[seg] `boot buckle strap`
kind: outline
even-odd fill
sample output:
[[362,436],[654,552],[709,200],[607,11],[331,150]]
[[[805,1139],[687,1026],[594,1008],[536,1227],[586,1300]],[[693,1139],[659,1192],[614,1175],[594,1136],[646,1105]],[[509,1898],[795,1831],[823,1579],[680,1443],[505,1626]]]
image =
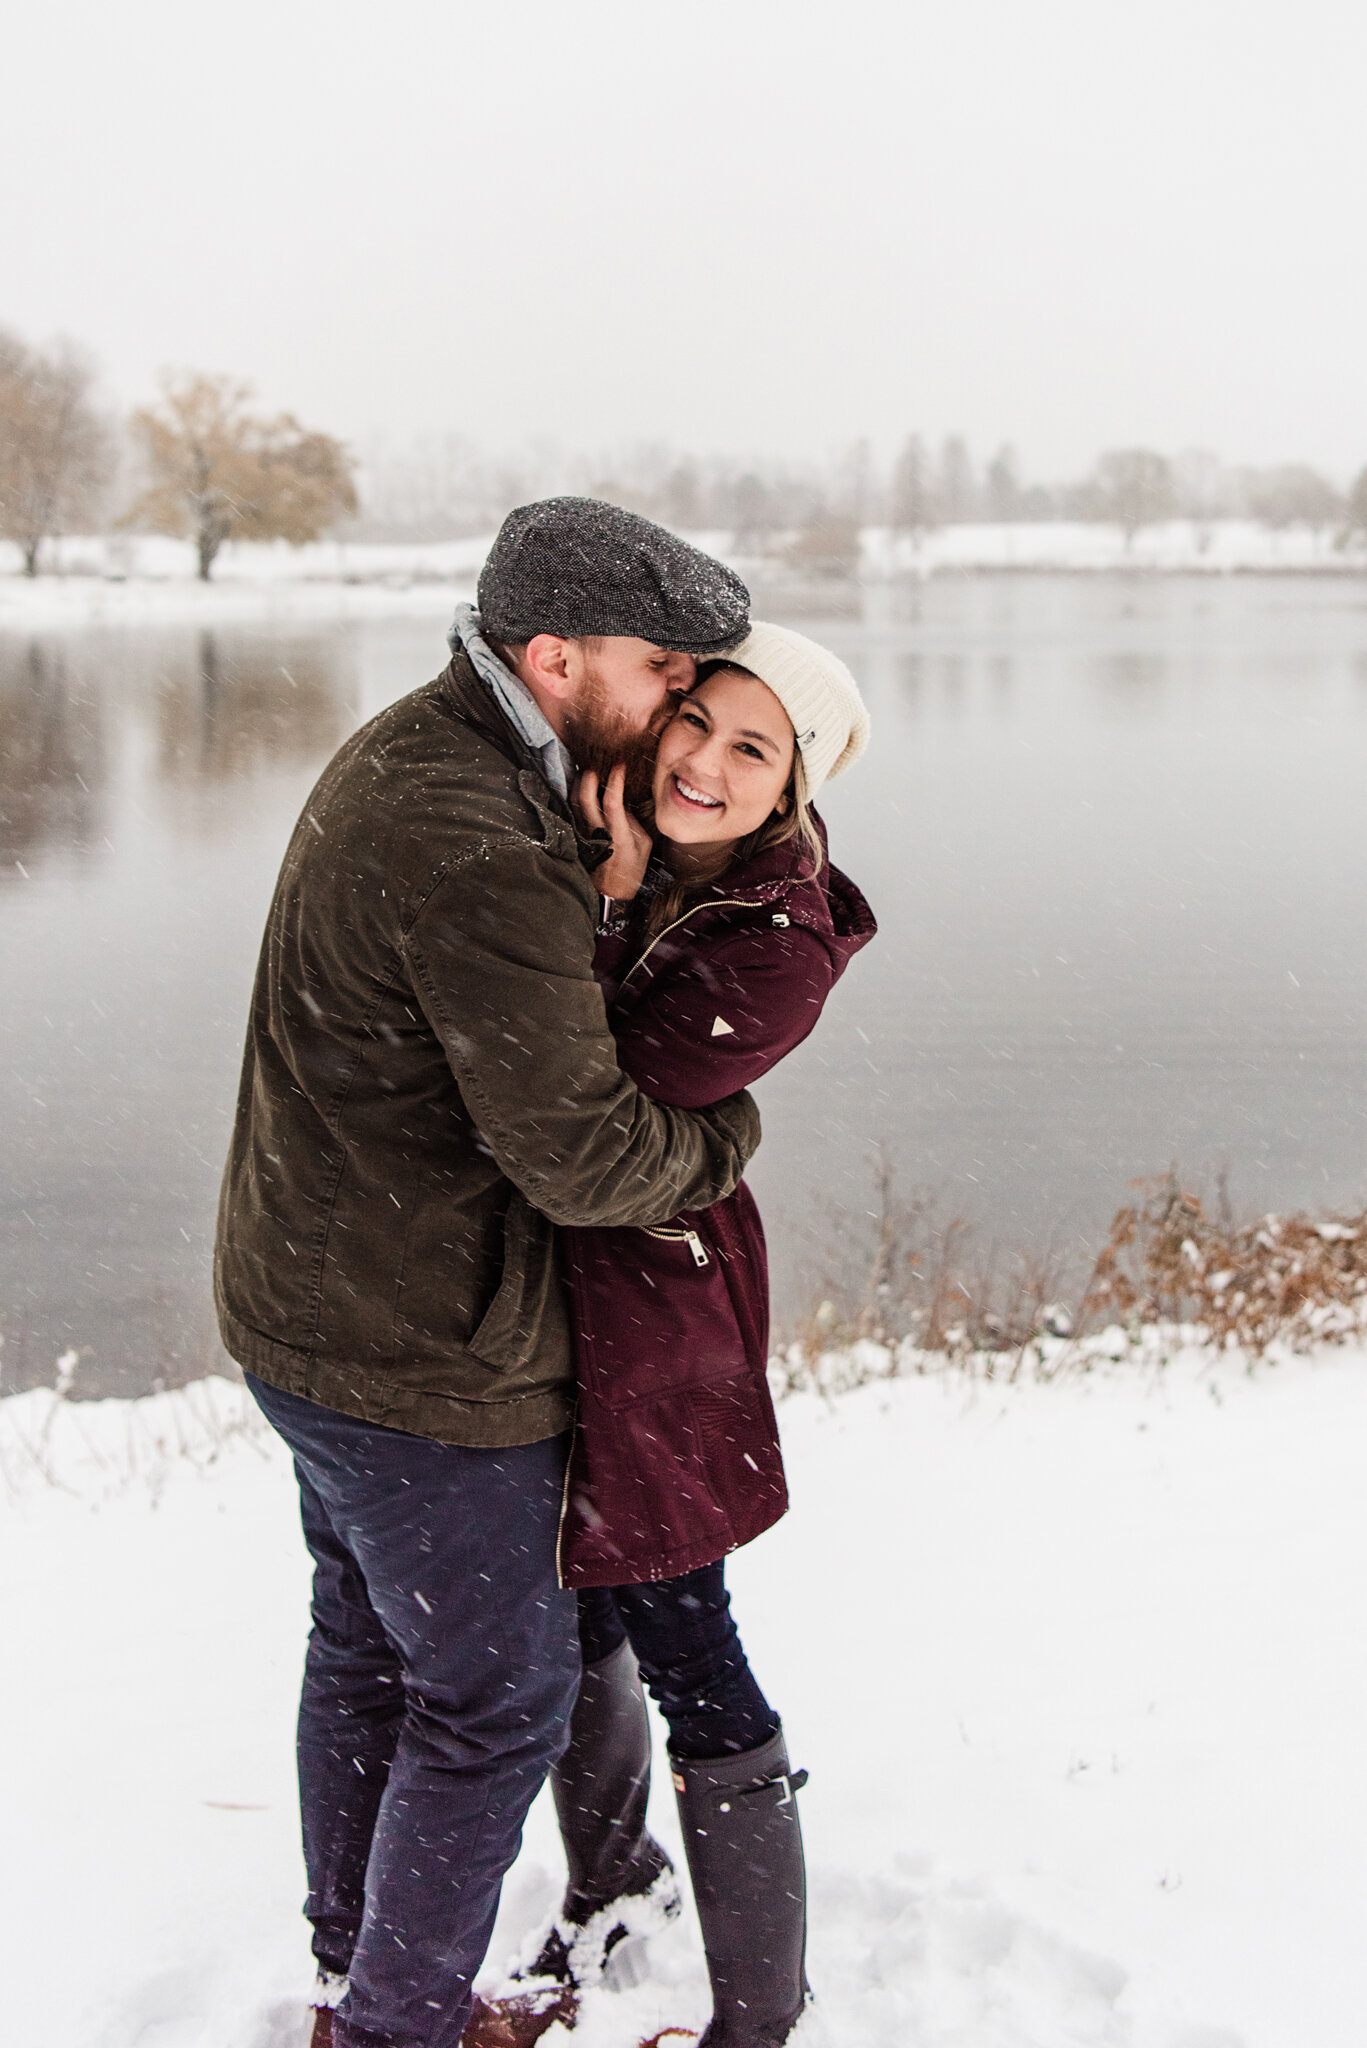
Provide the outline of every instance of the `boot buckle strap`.
[[[782,1786],[784,1792],[777,1803],[779,1807],[791,1805],[795,1793],[805,1787],[810,1776],[806,1768],[794,1772],[783,1773],[752,1786],[738,1790],[732,1797],[739,1799],[752,1799]],[[721,1803],[720,1810],[724,1812],[730,1811],[730,1800]]]

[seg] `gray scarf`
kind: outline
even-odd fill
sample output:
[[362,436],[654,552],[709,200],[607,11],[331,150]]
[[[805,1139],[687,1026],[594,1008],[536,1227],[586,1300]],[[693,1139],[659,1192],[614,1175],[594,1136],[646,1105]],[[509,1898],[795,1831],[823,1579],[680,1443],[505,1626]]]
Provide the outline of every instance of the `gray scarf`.
[[544,778],[554,791],[567,801],[573,765],[569,752],[554,731],[524,683],[498,657],[483,636],[479,612],[467,602],[456,605],[452,626],[447,637],[452,653],[462,648],[483,682],[489,687],[505,717],[539,760]]

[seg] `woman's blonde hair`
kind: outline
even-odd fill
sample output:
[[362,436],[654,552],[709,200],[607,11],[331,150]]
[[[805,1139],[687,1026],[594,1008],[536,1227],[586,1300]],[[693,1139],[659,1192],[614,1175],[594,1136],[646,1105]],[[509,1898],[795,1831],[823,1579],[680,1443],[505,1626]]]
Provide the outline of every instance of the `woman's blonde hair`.
[[[810,875],[818,874],[825,859],[825,851],[807,795],[800,753],[795,741],[792,769],[782,796],[788,800],[782,810],[777,806],[762,824],[738,842],[723,872],[704,883],[675,882],[651,900],[645,923],[645,937],[652,940],[735,867],[746,864],[763,852],[798,838],[810,861]],[[759,681],[751,671],[732,662],[720,660],[703,665],[698,682],[725,671]]]

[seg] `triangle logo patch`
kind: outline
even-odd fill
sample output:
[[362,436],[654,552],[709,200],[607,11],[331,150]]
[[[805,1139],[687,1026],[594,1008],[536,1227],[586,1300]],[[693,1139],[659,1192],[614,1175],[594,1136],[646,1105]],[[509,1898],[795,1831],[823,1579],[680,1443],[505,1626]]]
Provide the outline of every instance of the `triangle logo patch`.
[[724,1035],[734,1035],[734,1027],[718,1014],[714,1020],[710,1035],[715,1038]]

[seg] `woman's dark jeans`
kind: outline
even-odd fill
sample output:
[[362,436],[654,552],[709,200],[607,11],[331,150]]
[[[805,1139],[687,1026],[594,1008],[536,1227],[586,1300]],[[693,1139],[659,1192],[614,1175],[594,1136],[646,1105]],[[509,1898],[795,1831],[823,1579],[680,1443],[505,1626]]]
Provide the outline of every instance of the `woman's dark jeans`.
[[694,1761],[747,1752],[764,1744],[779,1730],[780,1722],[753,1678],[732,1615],[721,1561],[673,1579],[645,1584],[583,1590],[578,1594],[580,1647],[585,1665],[598,1663],[628,1638],[644,1679],[669,1726],[671,1752],[679,1758]]

